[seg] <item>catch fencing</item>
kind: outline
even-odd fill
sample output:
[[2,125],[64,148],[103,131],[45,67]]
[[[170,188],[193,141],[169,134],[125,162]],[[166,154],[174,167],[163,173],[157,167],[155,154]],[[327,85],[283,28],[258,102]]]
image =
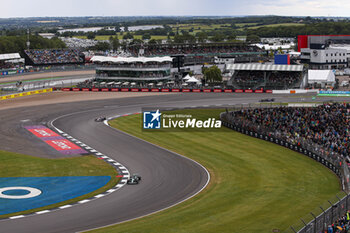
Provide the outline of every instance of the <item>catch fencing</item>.
[[[288,148],[309,157],[322,164],[334,172],[339,178],[342,184],[343,193],[335,197],[334,200],[328,201],[328,205],[321,206],[314,211],[308,216],[303,218],[296,224],[287,229],[285,232],[304,233],[317,233],[324,232],[330,224],[344,215],[350,206],[350,196],[344,191],[349,191],[349,169],[345,160],[340,154],[326,150],[321,146],[311,141],[304,138],[297,139],[289,137],[284,133],[274,129],[254,124],[252,122],[238,118],[235,118],[231,111],[226,110],[226,112],[220,114],[220,118],[224,126],[247,135],[271,142]],[[241,105],[233,107],[233,112],[249,108],[264,107],[280,107],[282,106],[262,105],[252,105],[246,106]]]

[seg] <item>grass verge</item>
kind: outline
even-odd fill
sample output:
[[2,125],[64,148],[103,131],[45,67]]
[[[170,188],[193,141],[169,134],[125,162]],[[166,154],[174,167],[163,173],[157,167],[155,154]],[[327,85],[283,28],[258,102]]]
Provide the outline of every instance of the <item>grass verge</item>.
[[109,189],[119,182],[119,178],[116,177],[117,171],[111,166],[103,161],[98,159],[91,155],[79,157],[60,159],[49,159],[41,158],[15,153],[3,151],[0,151],[0,177],[38,177],[71,176],[111,176],[111,180],[103,187],[90,193],[73,199],[36,209],[20,212],[13,214],[1,215],[0,218],[5,218],[16,215],[27,214],[47,209],[51,209],[60,206],[79,201],[87,198],[92,197]]
[[[211,181],[209,185],[203,192],[191,199],[172,208],[144,218],[93,231],[94,232],[112,233],[123,232],[133,233],[144,232],[192,233],[233,232],[244,232],[251,233],[270,232],[274,229],[284,230],[324,202],[335,195],[340,189],[339,180],[332,172],[320,164],[305,156],[280,146],[226,129],[209,132],[147,132],[141,130],[141,115],[132,115],[125,117],[119,118],[111,122],[112,126],[128,133],[189,157],[199,162],[207,168],[211,174]],[[181,113],[189,114],[194,113],[207,116],[217,115],[224,110],[220,109],[200,110],[186,110]]]

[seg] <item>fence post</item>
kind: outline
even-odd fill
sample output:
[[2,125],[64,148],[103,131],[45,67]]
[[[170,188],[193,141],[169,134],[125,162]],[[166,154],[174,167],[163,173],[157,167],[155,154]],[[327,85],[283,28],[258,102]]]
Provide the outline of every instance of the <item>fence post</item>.
[[290,228],[292,229],[294,233],[298,233],[297,232],[292,226]]
[[316,224],[317,219],[315,215],[311,212],[310,213],[314,218],[314,233],[318,233],[316,231],[317,222]]
[[331,214],[332,212],[331,219],[331,223],[333,223],[333,205],[328,199],[328,201],[331,205]]
[[307,225],[303,219],[301,217],[300,221],[301,220],[305,226],[306,228]]
[[346,194],[345,198],[346,202],[346,209],[348,212],[348,199],[349,195],[343,190],[342,191]]
[[328,224],[324,223],[327,221],[325,219],[326,215],[325,211],[320,205],[320,208],[323,212],[323,222],[322,226],[323,224],[322,228],[324,228],[321,230],[325,231],[327,229],[326,225]]

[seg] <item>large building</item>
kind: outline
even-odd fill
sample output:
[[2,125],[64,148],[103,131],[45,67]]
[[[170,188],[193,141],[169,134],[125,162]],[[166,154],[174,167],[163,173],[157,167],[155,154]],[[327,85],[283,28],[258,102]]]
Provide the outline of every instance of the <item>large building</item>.
[[303,35],[298,37],[298,50],[301,54],[300,58],[302,63],[309,64],[309,68],[314,69],[343,69],[349,67],[350,59],[350,35]]
[[250,89],[254,90],[259,89],[282,90],[294,88],[305,88],[307,85],[307,75],[306,71],[302,65],[280,65],[270,64],[248,63],[246,64],[231,64],[227,65],[227,69],[233,74],[231,79],[229,80],[228,85],[236,89]]
[[171,67],[173,59],[167,56],[161,57],[115,57],[95,56],[91,58],[91,61],[97,64],[96,73],[96,78],[100,80],[126,81],[141,82],[163,81],[168,80],[172,77],[171,71]]

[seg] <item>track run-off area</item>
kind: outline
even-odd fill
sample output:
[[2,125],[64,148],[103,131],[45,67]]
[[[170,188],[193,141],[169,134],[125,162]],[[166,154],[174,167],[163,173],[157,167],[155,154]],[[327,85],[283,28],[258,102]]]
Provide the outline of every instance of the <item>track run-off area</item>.
[[[0,111],[1,124],[0,131],[2,137],[1,150],[17,152],[30,155],[49,158],[60,158],[64,156],[35,140],[23,126],[24,121],[33,125],[52,125],[57,128],[124,165],[132,173],[138,173],[142,175],[142,182],[136,186],[125,186],[119,190],[95,201],[41,215],[29,216],[24,218],[0,221],[0,230],[6,232],[75,232],[98,228],[142,217],[177,204],[191,197],[203,189],[207,184],[209,177],[207,170],[197,163],[187,158],[129,135],[100,123],[94,122],[95,118],[103,115],[110,117],[140,112],[142,107],[176,107],[183,108],[215,106],[219,107],[245,103],[256,103],[259,99],[271,95],[261,94],[194,93],[149,95],[136,95],[130,94],[120,98],[120,93],[106,93],[107,99],[92,100],[94,93],[90,93],[89,102],[82,99],[67,103],[54,101],[54,93],[29,97],[24,97],[23,101],[28,103],[37,101],[41,97],[48,100],[45,104],[12,108]],[[191,158],[198,159],[211,173],[212,180],[206,189],[189,201],[174,208],[176,214],[184,210],[189,210],[202,202],[206,202],[206,195],[221,195],[217,198],[226,199],[225,195],[219,193],[215,194],[215,189],[219,186],[226,185],[219,180],[225,178],[215,173],[215,169],[210,162],[189,154],[183,154]],[[216,224],[220,225],[220,219],[226,219],[225,216],[215,215],[211,219],[203,209],[202,214],[208,225]],[[245,181],[250,191],[254,191],[255,183],[247,179],[248,174],[238,175],[232,179]],[[191,232],[192,227],[200,222],[191,222],[189,218],[183,228],[176,228],[175,232]],[[330,178],[334,175],[324,167],[300,155],[301,159],[313,165],[313,169],[324,169]],[[277,102],[298,102],[300,98],[293,96],[274,97]],[[317,195],[320,190],[313,190],[307,189],[308,183],[302,181],[296,189],[309,192],[313,195]],[[265,187],[265,189],[253,194],[258,197],[273,191],[273,187]],[[323,197],[324,201],[339,191],[339,182],[333,177],[337,189]],[[233,229],[227,232],[252,232],[237,226],[237,231]],[[157,216],[161,213],[146,218],[152,218],[149,222],[157,223]],[[212,232],[213,228],[203,226],[202,232]],[[275,202],[275,211],[282,211],[284,206],[280,206]],[[158,143],[154,137],[151,142],[166,147],[163,141]],[[264,214],[260,211],[259,215],[255,215],[251,218],[264,218]],[[139,219],[135,224],[144,224],[145,219]],[[230,188],[239,193],[240,186]],[[255,161],[257,167],[263,171],[264,167],[259,167],[259,161]],[[8,100],[15,104],[22,100]],[[181,153],[182,151],[175,148],[168,148]],[[250,202],[254,202],[254,196],[250,195]],[[293,190],[289,183],[283,185]],[[213,207],[224,203],[212,203]],[[166,211],[172,215],[173,208]],[[245,216],[241,216],[243,225]],[[254,205],[249,211],[254,212]],[[280,216],[282,221],[287,216]],[[233,135],[237,133],[231,132],[226,132]],[[222,227],[222,233],[227,230]],[[262,146],[268,144],[260,142]],[[305,214],[312,210],[305,210]],[[317,202],[312,208],[317,207]],[[140,232],[139,229],[132,232]],[[287,208],[287,212],[292,210]]]

